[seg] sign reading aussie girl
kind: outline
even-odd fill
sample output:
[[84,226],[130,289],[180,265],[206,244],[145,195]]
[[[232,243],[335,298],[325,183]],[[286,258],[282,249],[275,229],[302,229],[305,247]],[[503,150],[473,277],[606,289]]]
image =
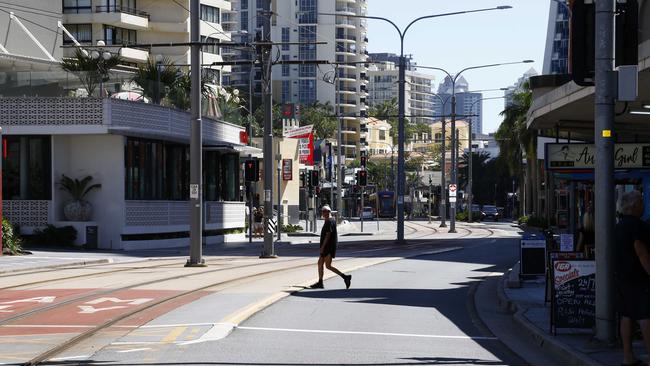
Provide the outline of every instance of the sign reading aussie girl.
[[[558,144],[546,144],[545,159],[548,170],[588,170],[594,168],[595,162],[596,149],[594,144],[571,143],[573,144],[562,143]],[[614,169],[633,169],[650,168],[650,144],[625,143],[615,144],[615,156]]]

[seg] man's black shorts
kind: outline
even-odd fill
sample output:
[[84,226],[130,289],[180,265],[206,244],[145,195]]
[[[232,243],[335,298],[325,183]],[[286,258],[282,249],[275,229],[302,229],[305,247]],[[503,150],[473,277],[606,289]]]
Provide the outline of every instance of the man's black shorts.
[[633,319],[634,320],[641,320],[650,319],[650,284],[640,283],[629,283],[618,283],[617,289],[618,295],[618,309],[621,316]]
[[335,258],[336,252],[336,245],[328,244],[326,244],[323,249],[322,252],[321,257],[326,257],[330,254],[331,258]]

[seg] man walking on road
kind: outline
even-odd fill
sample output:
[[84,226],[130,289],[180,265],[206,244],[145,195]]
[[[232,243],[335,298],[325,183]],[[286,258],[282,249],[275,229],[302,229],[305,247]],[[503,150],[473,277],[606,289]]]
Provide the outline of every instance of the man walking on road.
[[615,236],[617,241],[616,254],[616,274],[620,319],[620,331],[623,347],[623,365],[644,365],[635,357],[632,346],[635,321],[640,323],[646,349],[650,354],[650,252],[648,247],[650,234],[646,225],[640,218],[644,212],[643,199],[638,191],[624,193],[619,202],[618,210],[621,215],[615,229]]
[[324,288],[323,282],[324,266],[335,273],[342,277],[345,283],[347,290],[350,286],[351,282],[351,275],[345,275],[332,265],[332,259],[335,257],[338,238],[337,237],[336,220],[330,217],[331,209],[328,205],[322,206],[322,214],[324,221],[321,232],[320,239],[320,256],[318,262],[318,269],[319,281],[309,287],[313,289]]

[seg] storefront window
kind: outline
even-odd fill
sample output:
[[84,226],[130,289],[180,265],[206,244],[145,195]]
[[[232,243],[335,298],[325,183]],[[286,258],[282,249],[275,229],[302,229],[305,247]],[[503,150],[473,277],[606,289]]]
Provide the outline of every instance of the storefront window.
[[[125,146],[125,195],[127,200],[189,200],[189,147],[185,145],[145,139],[127,138]],[[239,200],[239,185],[238,154],[234,154],[215,151],[204,152],[203,161],[203,188],[205,201],[218,201],[222,200],[233,201]]]
[[52,180],[51,175],[51,145],[49,136],[5,136],[3,140],[3,183],[3,198],[11,200],[50,200]]

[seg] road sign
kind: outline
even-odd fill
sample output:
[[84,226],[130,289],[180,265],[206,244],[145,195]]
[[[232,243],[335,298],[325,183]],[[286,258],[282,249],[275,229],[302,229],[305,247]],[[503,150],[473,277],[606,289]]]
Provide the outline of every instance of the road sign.
[[453,196],[450,195],[449,200],[450,203],[455,203],[456,201],[456,197],[455,195]]
[[190,199],[198,199],[199,197],[199,185],[197,184],[190,184]]
[[456,197],[457,189],[457,185],[455,184],[449,184],[449,196],[450,198],[453,197],[455,198]]

